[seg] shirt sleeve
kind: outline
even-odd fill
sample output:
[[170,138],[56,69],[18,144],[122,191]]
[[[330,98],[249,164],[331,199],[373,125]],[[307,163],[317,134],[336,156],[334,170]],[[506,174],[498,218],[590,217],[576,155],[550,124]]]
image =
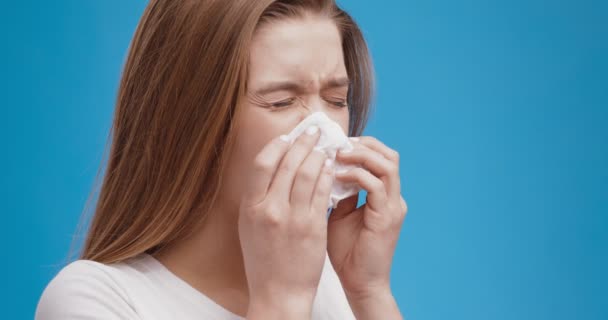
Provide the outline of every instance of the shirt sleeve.
[[124,291],[116,282],[109,273],[91,261],[75,261],[64,267],[46,287],[38,303],[35,315],[35,320],[56,320],[61,319],[70,320],[85,319],[89,320],[100,319],[116,320],[121,319],[140,319]]

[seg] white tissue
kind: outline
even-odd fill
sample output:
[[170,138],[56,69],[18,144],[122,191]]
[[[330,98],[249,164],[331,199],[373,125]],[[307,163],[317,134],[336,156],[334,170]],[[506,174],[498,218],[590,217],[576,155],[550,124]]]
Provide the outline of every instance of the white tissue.
[[[334,163],[335,172],[344,172],[357,167],[356,165],[347,165],[335,161],[336,155],[339,150],[352,150],[353,146],[349,139],[344,133],[340,125],[332,120],[324,112],[315,112],[300,122],[287,136],[289,141],[292,142],[306,130],[309,126],[316,125],[320,130],[320,137],[314,149],[324,152]],[[357,184],[340,182],[334,179],[330,196],[328,207],[332,208],[336,208],[339,201],[355,194],[359,192],[361,188]]]

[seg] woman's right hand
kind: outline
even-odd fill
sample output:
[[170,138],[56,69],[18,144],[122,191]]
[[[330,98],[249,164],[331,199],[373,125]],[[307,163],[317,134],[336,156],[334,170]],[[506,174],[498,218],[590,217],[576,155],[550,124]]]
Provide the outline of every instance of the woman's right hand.
[[247,181],[247,188],[240,205],[238,227],[249,291],[249,300],[248,319],[260,318],[267,319],[279,318],[300,319],[311,319],[312,305],[320,279],[326,257],[327,239],[327,207],[333,177],[331,165],[325,165],[327,158],[325,154],[313,149],[319,137],[318,130],[310,134],[302,134],[292,145],[281,138],[276,138],[266,145],[255,159],[253,169]]

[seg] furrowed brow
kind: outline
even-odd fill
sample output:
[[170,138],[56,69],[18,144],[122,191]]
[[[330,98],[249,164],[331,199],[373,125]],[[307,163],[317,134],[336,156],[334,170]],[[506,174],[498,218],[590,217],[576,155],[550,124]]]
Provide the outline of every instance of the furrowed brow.
[[[300,92],[306,89],[298,83],[290,81],[284,81],[282,82],[278,82],[270,83],[257,90],[256,94],[260,95],[264,95],[272,92],[281,91],[291,91]],[[336,88],[347,87],[351,84],[349,79],[346,77],[342,77],[340,78],[334,78],[330,79],[323,84],[322,89],[332,89]]]
[[298,91],[302,90],[302,88],[298,83],[286,81],[287,82],[276,82],[268,84],[255,92],[259,95],[263,95],[274,92],[279,91]]

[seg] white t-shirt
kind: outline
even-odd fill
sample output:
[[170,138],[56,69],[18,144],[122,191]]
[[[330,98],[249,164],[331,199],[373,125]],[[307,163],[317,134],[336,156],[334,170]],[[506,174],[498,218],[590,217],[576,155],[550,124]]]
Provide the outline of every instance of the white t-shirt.
[[[38,303],[35,320],[114,319],[131,319],[150,320],[154,319],[239,320],[245,319],[227,310],[174,274],[150,254],[142,254],[118,263],[104,264],[89,260],[77,260],[64,267],[46,287]],[[342,287],[327,255],[316,296],[313,303],[312,319],[321,320],[355,319],[346,298]]]

